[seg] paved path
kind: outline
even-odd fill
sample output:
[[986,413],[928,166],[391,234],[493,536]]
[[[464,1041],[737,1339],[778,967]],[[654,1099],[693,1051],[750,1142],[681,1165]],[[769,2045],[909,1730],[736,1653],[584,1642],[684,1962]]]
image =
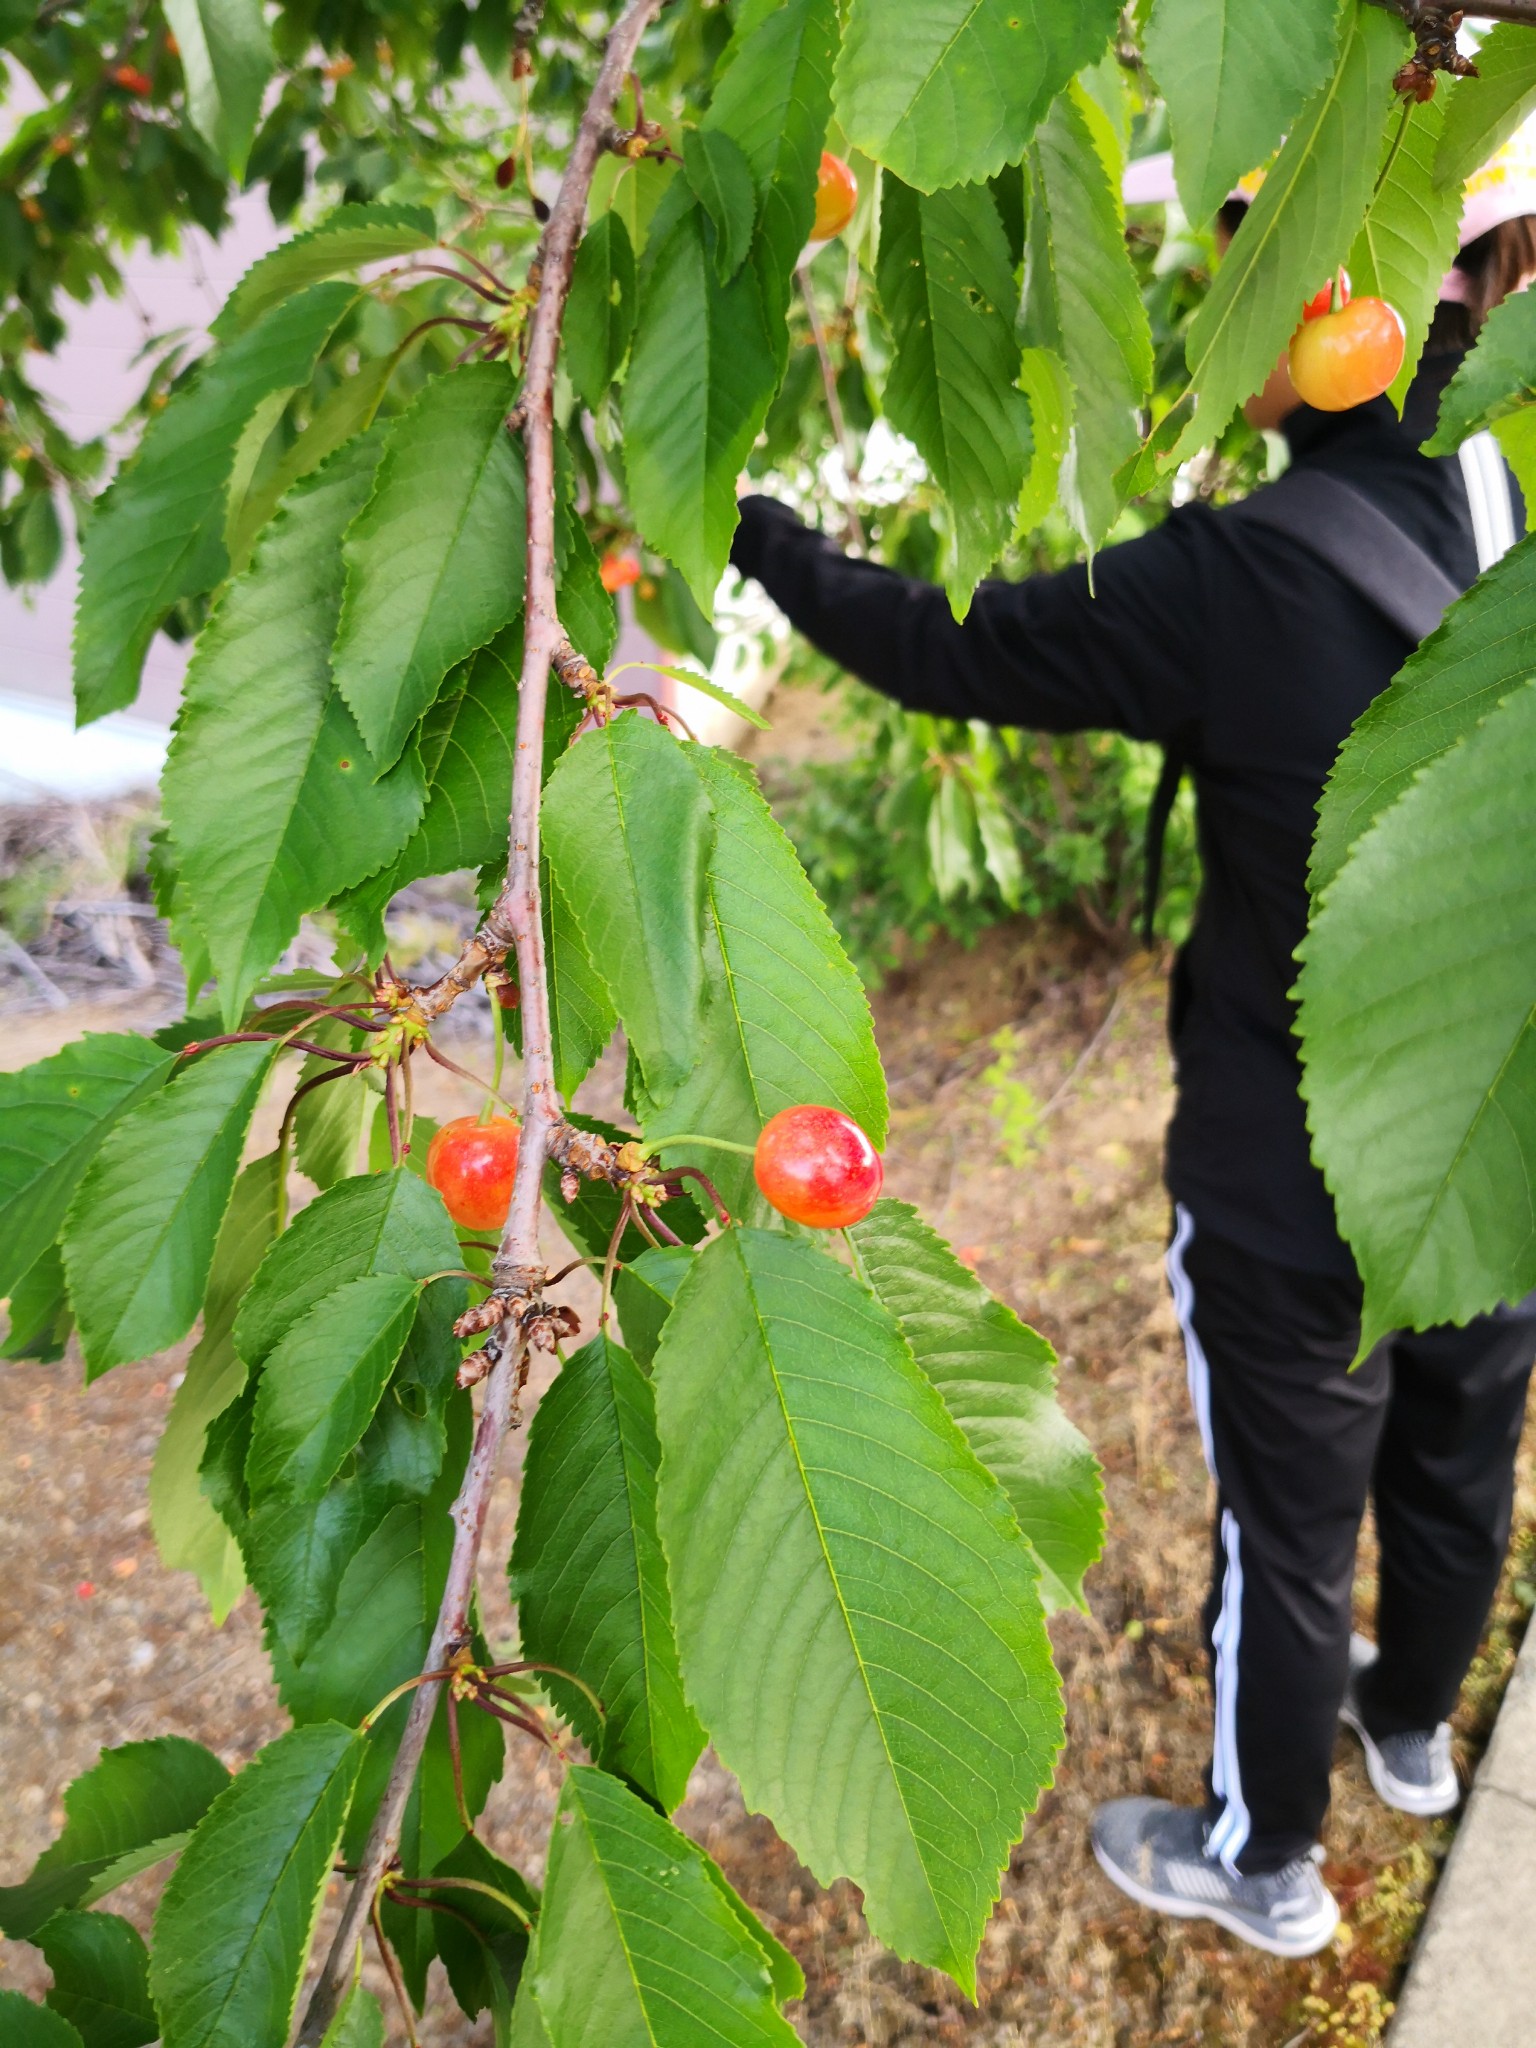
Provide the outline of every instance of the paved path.
[[1457,2042],[1481,2048],[1532,2048],[1536,2041],[1536,1984],[1533,1980],[1536,1930],[1536,1627],[1530,1626],[1408,1977],[1390,2035],[1390,2048],[1449,2048]]

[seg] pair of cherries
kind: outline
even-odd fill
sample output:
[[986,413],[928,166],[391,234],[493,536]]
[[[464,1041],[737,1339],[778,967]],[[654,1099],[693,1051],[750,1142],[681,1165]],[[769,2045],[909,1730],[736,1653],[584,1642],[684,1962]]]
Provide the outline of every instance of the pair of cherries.
[[[857,1222],[869,1213],[882,1189],[883,1162],[863,1130],[842,1112],[820,1105],[795,1105],[779,1112],[764,1127],[754,1148],[754,1175],[759,1189],[773,1207],[796,1222],[816,1228],[836,1229]],[[500,1115],[484,1121],[468,1115],[445,1124],[432,1138],[426,1161],[426,1180],[441,1193],[453,1222],[474,1231],[500,1230],[509,1210],[518,1155],[519,1127],[515,1118]]]

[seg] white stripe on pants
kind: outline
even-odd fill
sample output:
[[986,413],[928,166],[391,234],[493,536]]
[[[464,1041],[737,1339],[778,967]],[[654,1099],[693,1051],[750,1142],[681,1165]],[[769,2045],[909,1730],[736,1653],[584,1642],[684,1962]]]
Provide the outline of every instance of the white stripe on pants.
[[[1243,1578],[1240,1529],[1230,1509],[1221,1509],[1219,1529],[1224,1559],[1220,1607],[1213,1631],[1214,1671],[1214,1716],[1212,1791],[1224,1808],[1211,1830],[1208,1847],[1236,1875],[1236,1860],[1249,1839],[1252,1825],[1243,1795],[1237,1740],[1238,1664],[1241,1639]],[[1193,1322],[1194,1290],[1183,1259],[1194,1233],[1194,1218],[1183,1204],[1175,1204],[1176,1230],[1165,1260],[1175,1310],[1184,1338],[1190,1394],[1209,1473],[1219,1485],[1212,1431],[1209,1364]]]

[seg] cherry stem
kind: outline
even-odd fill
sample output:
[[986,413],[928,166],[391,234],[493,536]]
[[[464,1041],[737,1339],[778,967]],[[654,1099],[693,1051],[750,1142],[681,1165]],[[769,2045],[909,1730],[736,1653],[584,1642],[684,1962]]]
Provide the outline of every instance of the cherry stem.
[[644,1205],[636,1203],[632,1210],[631,1222],[652,1249],[661,1249],[661,1240],[654,1234],[644,1211]]
[[842,407],[835,368],[815,298],[814,284],[808,263],[799,262],[795,272],[818,360],[829,417],[844,465],[845,477],[844,513],[847,539],[863,553],[866,549],[866,540],[857,506],[858,465]]
[[436,1063],[493,1097],[513,1116],[518,1115],[515,1107],[498,1089],[486,1083],[477,1076],[440,1052],[429,1039],[422,1039],[423,1048]]
[[571,1684],[583,1693],[601,1722],[606,1723],[607,1714],[601,1699],[580,1677],[565,1668],[534,1660],[515,1660],[483,1667],[487,1679],[519,1675],[525,1673],[538,1673],[557,1677]]
[[[410,1878],[398,1877],[392,1881],[394,1885],[404,1885],[416,1889],[455,1889],[475,1892],[491,1899],[505,1908],[526,1927],[531,1927],[532,1922],[527,1912],[505,1892],[480,1880],[459,1877],[434,1875],[428,1878]],[[412,1901],[423,1905],[428,1901]]]
[[[274,1203],[275,1213],[274,1224],[275,1234],[281,1236],[287,1227],[289,1206],[288,1183],[293,1146],[293,1131],[289,1116],[286,1112],[280,1125],[276,1150]],[[338,1069],[322,1077],[328,1079],[343,1071]]]
[[614,710],[644,705],[648,706],[665,727],[674,722],[683,729],[691,741],[698,745],[697,734],[675,706],[664,706],[649,692],[637,692],[614,698]]
[[604,1264],[599,1321],[600,1328],[609,1321],[613,1280],[618,1261],[618,1253],[625,1229],[633,1213],[634,1205],[631,1197],[626,1194],[608,1247]]
[[460,1733],[458,1719],[458,1703],[451,1684],[445,1694],[448,1740],[455,1796],[458,1812],[467,1834],[473,1833],[474,1823],[468,1810],[465,1790]]
[[402,1044],[399,1057],[403,1088],[402,1152],[410,1153],[414,1118],[413,1070],[410,1061],[408,1045]]
[[665,1223],[659,1215],[652,1211],[649,1217],[651,1229],[660,1237],[664,1245],[681,1248],[685,1247],[685,1241]]
[[297,1008],[314,1015],[335,1018],[359,1030],[375,1032],[384,1028],[382,1023],[362,1017],[353,1010],[304,998],[294,998],[259,1007],[259,1015],[269,1017],[284,1011]]
[[473,292],[483,300],[499,307],[504,307],[509,301],[510,295],[500,291],[494,291],[448,266],[422,262],[413,262],[390,274],[391,277],[401,277],[412,274],[423,275],[429,274],[448,279]]
[[721,1139],[701,1134],[685,1133],[645,1141],[647,1152],[654,1154],[668,1148],[675,1148],[682,1145],[700,1146],[749,1157],[755,1156],[755,1146]]
[[398,1104],[396,1091],[394,1062],[390,1062],[384,1068],[385,1096],[392,1167],[396,1169],[400,1167],[403,1155]]
[[404,1695],[425,1683],[438,1682],[454,1676],[452,1666],[423,1672],[405,1681],[388,1692],[359,1724],[359,1734],[367,1734],[393,1703]]
[[432,329],[446,325],[451,325],[474,333],[477,341],[471,346],[479,346],[485,337],[492,333],[489,323],[457,315],[443,314],[430,317],[417,324],[404,338],[401,347],[406,347]]
[[603,1259],[596,1257],[582,1257],[573,1260],[557,1272],[547,1275],[543,1284],[547,1288],[558,1284],[573,1272],[586,1265],[601,1267],[604,1263]]
[[552,1747],[547,1732],[528,1716],[511,1711],[500,1703],[501,1696],[492,1697],[489,1689],[474,1694],[474,1703],[495,1718],[524,1732],[546,1747]]
[[491,1120],[494,1102],[501,1099],[501,1087],[503,1075],[505,1043],[505,1035],[499,1005],[492,999],[492,1021],[494,1034],[492,1078],[489,1092],[479,1120],[483,1126]]
[[356,1065],[349,1067],[335,1066],[300,1083],[291,1097],[285,1110],[279,1132],[279,1145],[283,1143],[291,1130],[297,1106],[304,1097],[319,1087],[356,1073],[363,1062],[359,1061]]
[[448,1278],[460,1278],[489,1289],[493,1288],[494,1283],[486,1276],[477,1274],[465,1268],[449,1268],[436,1272],[426,1277],[421,1285],[426,1286]]
[[1382,190],[1405,140],[1408,127],[1415,103],[1412,97],[1404,95],[1401,115],[1393,141],[1375,182],[1372,193],[1372,204]]
[[370,1904],[370,1918],[378,1948],[400,2008],[410,2048],[419,2048],[419,2041],[415,2028],[413,2014],[397,1961],[385,1937],[380,1916],[380,1899],[387,1882],[385,1878],[374,1890]]
[[675,1179],[692,1179],[697,1181],[707,1193],[717,1212],[722,1228],[730,1228],[731,1217],[712,1181],[699,1169],[689,1166],[671,1168],[669,1177]]
[[459,256],[481,272],[501,294],[510,298],[510,289],[491,268],[470,250],[454,245],[449,245],[452,253]]
[[342,1052],[286,1033],[264,1032],[235,1032],[193,1042],[181,1049],[178,1057],[187,1057],[230,1044],[256,1042],[281,1043],[301,1051],[350,1066],[362,1064],[358,1055]]
[[485,359],[491,359],[501,352],[504,345],[503,338],[493,331],[483,334],[477,334],[461,349],[454,359],[453,367],[459,367],[477,355]]
[[336,988],[350,982],[361,988],[370,999],[377,999],[379,992],[376,984],[358,969],[340,971],[333,978]]

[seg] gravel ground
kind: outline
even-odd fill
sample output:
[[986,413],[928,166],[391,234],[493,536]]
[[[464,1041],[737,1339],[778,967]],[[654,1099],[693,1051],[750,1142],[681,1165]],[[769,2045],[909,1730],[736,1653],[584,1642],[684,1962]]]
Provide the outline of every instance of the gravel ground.
[[[1207,1491],[1160,1263],[1165,1218],[1157,1161],[1168,1098],[1161,973],[1147,960],[1115,961],[1071,933],[1018,926],[994,931],[970,954],[942,946],[891,982],[876,1003],[895,1104],[887,1187],[923,1206],[988,1283],[1059,1346],[1063,1401],[1104,1460],[1110,1517],[1106,1555],[1090,1578],[1092,1616],[1059,1616],[1052,1629],[1069,1701],[1069,1745],[1059,1773],[1015,1854],[982,1951],[980,2001],[974,2008],[940,1975],[898,1964],[867,1936],[851,1886],[820,1889],[762,1819],[745,1815],[731,1779],[706,1756],[680,1818],[802,1960],[810,1987],[791,2017],[811,2048],[891,2048],[954,2042],[981,2048],[1141,2048],[1154,2043],[1252,2048],[1370,2048],[1450,1833],[1385,1813],[1371,1799],[1356,1751],[1340,1744],[1327,1875],[1347,1905],[1347,1925],[1334,1951],[1311,1964],[1272,1963],[1198,1924],[1165,1928],[1126,1904],[1100,1877],[1084,1844],[1095,1801],[1142,1787],[1183,1800],[1197,1796],[1208,1704],[1196,1619],[1205,1570]],[[172,1352],[83,1388],[78,1367],[0,1366],[0,1545],[0,1881],[16,1881],[58,1829],[62,1788],[106,1745],[160,1731],[188,1734],[237,1765],[282,1728],[249,1595],[215,1631],[193,1581],[159,1564],[147,1525],[148,1466],[183,1353]],[[1488,1729],[1530,1595],[1536,1505],[1527,1440],[1516,1559],[1457,1727],[1462,1762],[1469,1767]],[[170,1000],[159,976],[111,1000],[12,1011],[0,1047],[0,1064],[21,1066],[84,1030],[156,1022]],[[518,1745],[486,1818],[490,1843],[537,1879],[560,1766]],[[517,1504],[519,1443],[497,1488],[483,1583],[493,1637],[511,1626],[499,1577]],[[34,1949],[0,1941],[0,1983],[38,1993],[47,1981]],[[429,2045],[488,2041],[435,1994],[421,2036]],[[143,1878],[112,1902],[147,1928],[158,1880]],[[613,1109],[618,1076],[611,1058],[589,1084],[585,1107]],[[422,1106],[440,1115],[469,1105],[448,1077]],[[1361,1611],[1371,1595],[1369,1542],[1362,1551]]]

